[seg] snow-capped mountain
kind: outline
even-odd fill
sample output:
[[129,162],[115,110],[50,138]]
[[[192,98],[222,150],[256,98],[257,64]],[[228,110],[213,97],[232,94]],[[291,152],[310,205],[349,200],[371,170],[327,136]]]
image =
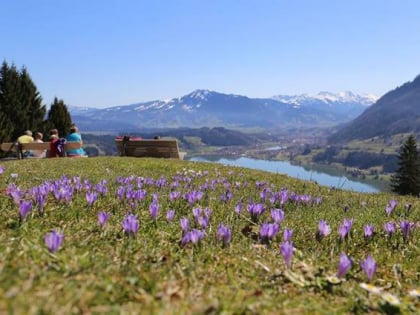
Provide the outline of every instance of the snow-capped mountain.
[[329,126],[349,121],[362,112],[370,103],[364,97],[348,92],[336,94],[326,92],[322,92],[313,97],[304,95],[296,96],[279,96],[272,98],[249,98],[245,96],[230,94],[225,94],[201,89],[192,92],[184,96],[167,100],[158,100],[127,105],[110,107],[105,109],[79,108],[69,108],[75,122],[79,124],[85,130],[98,130],[97,123],[101,124],[101,128],[110,128],[120,130],[127,128],[165,128],[188,127],[213,127],[220,126],[232,128],[277,128],[298,127]]
[[313,95],[306,94],[296,95],[277,95],[272,98],[282,102],[293,104],[298,106],[305,105],[309,105],[315,102],[321,102],[327,105],[335,105],[340,106],[343,104],[351,104],[367,106],[371,105],[377,101],[378,97],[372,94],[367,94],[359,95],[349,91],[334,93],[323,91],[317,94]]

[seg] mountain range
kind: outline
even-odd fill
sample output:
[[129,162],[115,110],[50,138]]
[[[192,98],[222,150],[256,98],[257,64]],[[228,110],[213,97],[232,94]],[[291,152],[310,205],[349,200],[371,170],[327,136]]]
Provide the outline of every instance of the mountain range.
[[372,95],[358,95],[351,92],[332,93],[328,92],[321,92],[315,95],[306,94],[289,96],[285,95],[279,95],[268,98],[250,98],[246,96],[227,94],[206,90],[196,90],[184,96],[167,100],[158,100],[104,108],[68,107],[74,121],[85,131],[120,132],[127,132],[147,128],[175,128],[184,127],[193,128],[222,126],[226,128],[237,129],[255,128],[274,129],[324,127],[331,126],[348,122],[358,116],[369,106],[375,102],[377,98]]
[[344,143],[355,139],[362,140],[377,137],[385,137],[403,133],[413,133],[420,134],[420,75],[410,82],[407,82],[382,96],[380,99],[353,120],[348,123],[329,138],[329,143]]

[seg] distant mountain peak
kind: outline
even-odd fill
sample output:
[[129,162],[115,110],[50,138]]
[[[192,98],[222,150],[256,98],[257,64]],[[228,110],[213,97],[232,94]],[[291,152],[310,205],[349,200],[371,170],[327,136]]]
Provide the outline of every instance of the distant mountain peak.
[[355,103],[360,104],[364,106],[368,106],[374,103],[378,100],[377,96],[373,94],[364,94],[362,95],[356,94],[350,91],[344,91],[336,93],[326,91],[322,91],[316,94],[284,95],[278,95],[273,97],[273,99],[286,103],[289,103],[295,105],[304,105],[311,102],[318,101],[328,104],[337,103]]
[[[225,126],[237,128],[249,127],[276,128],[280,125],[284,127],[297,125],[306,126],[326,126],[346,122],[360,114],[366,107],[358,101],[362,98],[351,92],[343,92],[336,94],[324,91],[312,96],[305,94],[294,96],[279,96],[277,100],[269,98],[251,98],[241,95],[227,94],[204,89],[197,89],[183,96],[165,100],[156,100],[87,111],[72,109],[71,114],[77,114],[86,118],[83,128],[93,130],[95,121],[107,121],[115,127],[119,122],[123,127],[126,123],[132,126],[152,128],[177,127],[181,126],[192,127],[215,126]],[[363,103],[369,105],[373,102],[366,102]]]
[[215,92],[209,91],[211,90],[202,89],[199,89],[195,90],[189,94],[184,97],[187,97],[196,99],[200,99],[202,100],[207,99],[208,95]]

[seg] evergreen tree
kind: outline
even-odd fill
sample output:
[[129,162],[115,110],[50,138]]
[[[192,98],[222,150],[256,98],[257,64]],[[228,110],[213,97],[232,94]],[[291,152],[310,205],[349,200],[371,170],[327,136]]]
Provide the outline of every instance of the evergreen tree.
[[19,96],[20,92],[19,87],[19,73],[14,65],[10,66],[4,61],[0,70],[0,110],[2,117],[0,121],[0,131],[1,129],[0,140],[2,142],[11,141],[15,139],[13,136],[16,126],[15,121],[18,114],[14,109],[17,108],[19,101]]
[[0,134],[0,141],[2,142],[15,140],[19,136],[26,130],[39,130],[42,126],[46,110],[44,105],[42,105],[42,99],[26,68],[22,68],[19,72],[13,63],[10,67],[5,60],[0,70]]
[[21,104],[22,108],[26,114],[24,120],[24,130],[41,130],[44,124],[44,120],[46,112],[46,106],[42,104],[42,99],[27,71],[26,68],[23,68],[20,75],[21,83]]
[[398,158],[398,168],[396,172],[391,179],[391,187],[394,192],[405,195],[408,194],[419,196],[420,192],[420,156],[417,147],[416,139],[414,135],[410,135],[406,141],[402,146]]
[[69,112],[63,100],[59,100],[55,97],[53,102],[48,113],[48,115],[45,127],[46,133],[51,129],[55,128],[58,129],[59,134],[60,138],[66,136],[70,131],[72,124],[72,120]]

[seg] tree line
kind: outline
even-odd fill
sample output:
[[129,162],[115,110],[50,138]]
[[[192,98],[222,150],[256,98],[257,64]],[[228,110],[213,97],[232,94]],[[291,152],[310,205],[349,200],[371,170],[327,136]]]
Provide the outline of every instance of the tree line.
[[19,69],[13,64],[9,64],[4,60],[0,70],[0,143],[14,141],[27,130],[36,131],[43,133],[46,141],[48,138],[49,129],[58,129],[60,137],[66,135],[70,130],[72,124],[72,120],[66,105],[62,99],[55,98],[48,111],[46,106],[43,102],[42,98],[26,67]]

